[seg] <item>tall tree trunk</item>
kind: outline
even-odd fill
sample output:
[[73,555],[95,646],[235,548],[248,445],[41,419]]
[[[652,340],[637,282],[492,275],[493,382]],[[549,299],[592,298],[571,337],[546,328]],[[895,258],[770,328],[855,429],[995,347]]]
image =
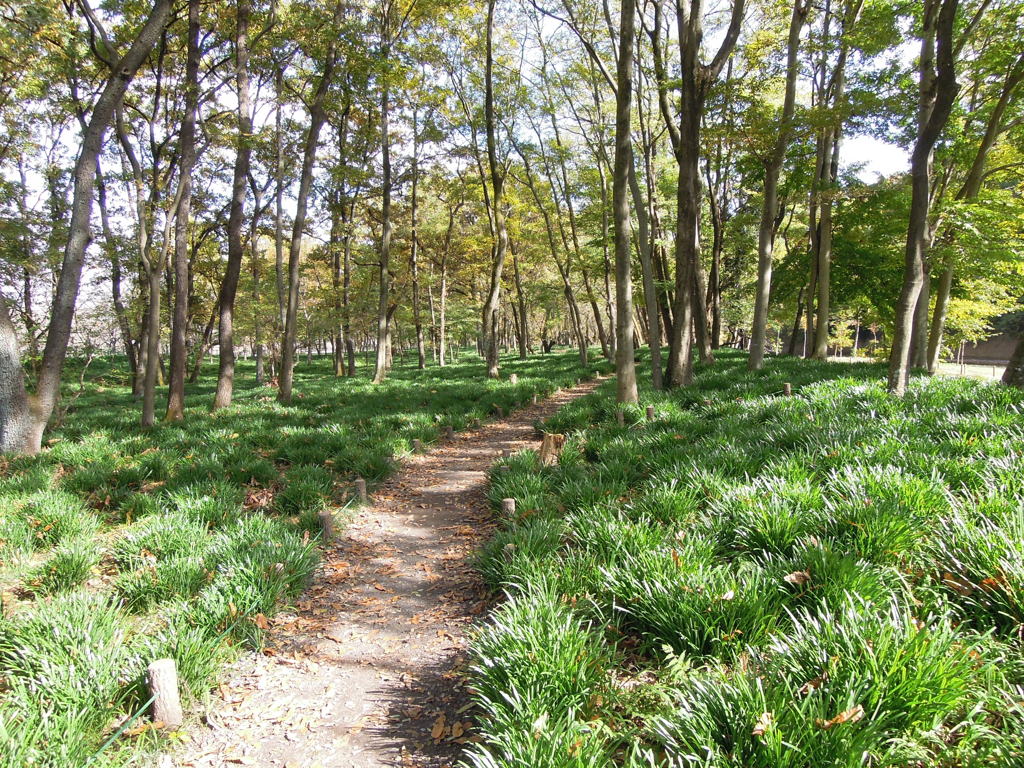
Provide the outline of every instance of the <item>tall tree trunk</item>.
[[275,283],[277,298],[277,334],[283,334],[286,318],[286,302],[285,297],[286,289],[284,271],[284,221],[283,202],[285,186],[283,116],[283,103],[284,75],[283,66],[278,66],[275,70],[275,95],[277,102],[275,112],[275,131],[274,135],[275,147]]
[[785,93],[780,122],[774,146],[764,165],[764,189],[761,216],[758,231],[758,274],[752,330],[750,354],[748,360],[748,370],[758,370],[763,366],[772,275],[772,264],[779,205],[778,182],[789,141],[795,108],[796,84],[799,64],[798,55],[800,36],[808,8],[807,4],[801,0],[794,1],[787,43],[787,59]]
[[920,73],[918,121],[918,132],[911,158],[912,193],[905,258],[903,283],[896,309],[895,327],[889,365],[888,390],[900,396],[905,392],[909,378],[911,337],[915,311],[925,277],[924,259],[928,244],[931,169],[934,146],[949,117],[959,87],[956,81],[953,35],[959,0],[926,0],[922,36],[922,50],[919,67]]
[[488,289],[482,312],[482,337],[488,378],[497,378],[499,374],[498,321],[502,273],[508,245],[503,193],[506,170],[499,163],[496,134],[497,130],[494,100],[493,73],[493,35],[495,0],[488,0],[487,11],[485,77],[485,115],[488,163],[491,189],[491,203],[495,240],[493,247]]
[[244,252],[243,229],[245,198],[251,161],[253,124],[250,98],[248,34],[251,11],[251,0],[238,0],[235,47],[235,77],[238,100],[237,115],[238,132],[228,222],[228,258],[219,293],[219,361],[217,385],[212,408],[216,410],[229,406],[232,401],[235,364],[234,339],[234,306]]
[[423,370],[426,364],[423,332],[420,303],[420,286],[418,264],[418,177],[419,147],[417,117],[417,110],[413,108],[413,146],[411,192],[411,223],[410,266],[412,285],[412,307],[418,359],[418,369]]
[[510,240],[510,248],[513,258],[514,277],[517,297],[516,318],[518,331],[517,336],[518,349],[520,359],[528,358],[529,342],[528,315],[525,293],[523,289],[519,264],[518,254]]
[[130,323],[122,295],[122,271],[121,258],[109,217],[106,200],[106,189],[105,178],[101,170],[97,158],[97,198],[100,210],[101,225],[111,265],[111,297],[129,368],[129,372],[134,380],[138,364],[135,345]]
[[[331,38],[326,52],[324,66],[318,85],[309,108],[309,123],[303,153],[303,160],[296,203],[296,210],[289,251],[287,303],[284,332],[282,339],[281,362],[278,399],[283,403],[290,403],[292,397],[297,320],[300,285],[299,267],[303,234],[305,229],[308,201],[312,181],[320,130],[326,120],[325,102],[333,76],[337,58],[337,38]],[[335,7],[334,18],[335,25],[340,24],[345,5],[342,1]]]
[[[382,179],[381,235],[379,249],[379,289],[377,323],[377,345],[373,383],[379,384],[384,381],[389,365],[388,357],[390,282],[389,266],[392,231],[391,213],[392,199],[392,175],[389,125],[390,97],[388,84],[384,83],[381,90],[381,133]],[[381,44],[382,60],[387,61],[390,55],[389,21],[385,18],[382,22]]]
[[50,322],[34,396],[28,396],[25,389],[19,351],[6,308],[0,314],[0,452],[31,454],[39,452],[43,432],[59,397],[60,379],[69,341],[86,248],[91,237],[90,224],[97,165],[105,134],[128,85],[158,39],[168,19],[170,8],[169,0],[156,0],[148,18],[126,54],[116,63],[92,109],[74,172],[74,191],[68,237],[50,314]]
[[[965,180],[957,194],[957,200],[974,200],[981,190],[987,158],[1003,127],[1003,118],[1011,100],[1024,78],[1024,53],[1021,53],[1007,73],[998,100],[989,116],[983,135]],[[926,363],[929,373],[934,373],[937,368],[941,349],[949,297],[954,276],[954,265],[950,262],[943,267],[936,289],[936,297],[929,337]],[[956,235],[950,233],[951,238]]]
[[631,229],[629,199],[629,174],[632,163],[632,140],[631,117],[633,52],[635,28],[635,3],[630,0],[623,0],[620,5],[620,24],[617,75],[615,146],[612,188],[613,192],[613,221],[615,249],[616,331],[615,335],[616,399],[618,403],[634,403],[638,401],[633,339],[633,313],[631,267]]
[[186,373],[186,333],[188,322],[189,292],[189,251],[188,234],[191,205],[191,177],[196,158],[195,133],[198,108],[198,73],[200,61],[199,38],[199,0],[188,0],[188,35],[185,76],[185,109],[180,132],[179,147],[179,182],[181,193],[175,216],[174,287],[173,319],[171,336],[169,390],[165,420],[172,422],[184,420],[184,388]]

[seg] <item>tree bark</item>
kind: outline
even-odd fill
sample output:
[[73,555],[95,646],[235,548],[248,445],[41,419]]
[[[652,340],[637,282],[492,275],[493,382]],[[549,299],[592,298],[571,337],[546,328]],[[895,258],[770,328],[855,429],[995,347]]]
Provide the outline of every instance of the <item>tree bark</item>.
[[808,6],[803,0],[794,0],[787,42],[787,59],[784,101],[776,139],[771,151],[764,165],[764,187],[761,217],[758,229],[758,272],[748,370],[758,370],[763,366],[772,275],[772,264],[779,206],[778,185],[782,166],[789,143],[795,109],[796,85],[799,67],[798,54],[801,31],[807,14]]
[[420,286],[418,264],[418,197],[419,147],[417,119],[417,110],[413,108],[413,146],[411,192],[411,231],[410,254],[410,268],[412,284],[412,307],[418,359],[418,369],[422,370],[426,367],[425,351],[420,304]]
[[927,0],[924,13],[919,91],[918,132],[911,158],[912,194],[905,257],[903,284],[896,309],[895,327],[889,365],[888,390],[898,396],[905,393],[909,378],[911,337],[915,312],[925,276],[924,259],[928,244],[931,168],[934,147],[948,119],[959,87],[956,81],[953,35],[959,0]]
[[503,194],[506,170],[499,164],[496,135],[497,131],[494,101],[493,72],[493,35],[495,0],[488,0],[487,9],[485,78],[485,115],[488,163],[491,189],[491,205],[495,240],[493,247],[488,290],[482,311],[482,337],[488,378],[497,378],[499,374],[498,311],[500,303],[502,273],[508,247],[508,243]]
[[616,307],[615,357],[617,382],[615,399],[620,403],[636,403],[638,399],[633,340],[633,313],[631,267],[631,229],[629,199],[629,172],[632,165],[632,140],[631,117],[633,52],[635,28],[635,3],[631,0],[622,0],[620,7],[620,25],[617,76],[615,145],[613,177],[613,224],[615,244],[615,285]]
[[[74,172],[74,191],[68,237],[50,314],[50,322],[35,393],[31,398],[26,394],[19,352],[15,340],[0,326],[0,401],[0,452],[31,454],[39,452],[43,432],[59,397],[60,379],[69,341],[86,248],[91,238],[91,215],[98,158],[102,148],[104,136],[130,82],[158,39],[169,17],[170,0],[155,0],[149,16],[126,54],[114,66],[91,112]],[[0,314],[0,325],[13,330],[6,308]]]
[[[388,354],[390,282],[389,266],[392,230],[391,216],[392,176],[390,153],[389,115],[390,105],[388,84],[384,84],[381,96],[381,128],[382,184],[381,232],[379,251],[379,289],[377,323],[377,345],[373,383],[380,384],[385,379],[389,364]],[[383,59],[388,60],[390,41],[386,39],[386,34],[382,33]],[[387,20],[383,26],[387,29]]]
[[[337,59],[337,38],[331,38],[325,57],[324,68],[309,108],[309,123],[303,153],[303,160],[296,203],[296,210],[289,251],[287,303],[284,332],[282,339],[281,362],[278,399],[283,403],[289,403],[292,397],[297,320],[300,285],[299,267],[303,234],[305,229],[308,201],[312,180],[320,131],[326,119],[325,102],[331,83]],[[334,24],[339,26],[343,13],[344,3],[339,2],[334,12]]]
[[217,385],[212,407],[214,411],[228,406],[232,403],[235,363],[234,340],[234,306],[244,252],[243,229],[246,188],[251,161],[253,125],[250,98],[248,34],[251,11],[251,0],[238,0],[235,42],[235,80],[238,99],[237,116],[238,131],[227,229],[228,241],[228,258],[218,297],[219,311],[219,360]]
[[200,61],[199,38],[199,0],[188,0],[188,33],[185,79],[185,109],[180,132],[179,147],[179,182],[181,193],[175,216],[174,287],[173,317],[171,339],[168,401],[165,420],[170,422],[183,421],[184,415],[186,364],[186,331],[188,323],[189,291],[189,253],[188,234],[191,205],[191,177],[196,158],[195,133],[198,108],[198,74]]

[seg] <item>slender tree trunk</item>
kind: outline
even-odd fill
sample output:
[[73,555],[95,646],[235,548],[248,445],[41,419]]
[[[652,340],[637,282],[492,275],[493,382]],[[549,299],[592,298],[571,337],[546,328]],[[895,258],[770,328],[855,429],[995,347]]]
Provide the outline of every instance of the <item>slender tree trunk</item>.
[[493,80],[493,35],[495,0],[488,0],[487,11],[485,77],[485,115],[488,163],[490,175],[492,216],[494,224],[495,240],[490,272],[490,282],[482,313],[482,337],[488,378],[497,378],[499,373],[498,318],[502,273],[508,245],[508,237],[505,217],[503,192],[505,179],[505,168],[498,162]]
[[[289,251],[287,303],[284,332],[282,339],[281,362],[278,399],[283,403],[290,403],[292,396],[300,285],[299,267],[301,254],[302,239],[305,228],[309,195],[312,185],[319,135],[326,118],[325,102],[333,76],[337,58],[337,38],[331,38],[325,58],[324,67],[316,90],[309,108],[309,123],[303,153],[303,160],[296,203],[296,210]],[[339,1],[334,14],[334,24],[340,23],[345,3]]]
[[169,390],[165,421],[175,422],[184,420],[184,388],[186,373],[186,331],[188,323],[189,291],[189,251],[188,234],[191,204],[191,177],[196,158],[195,133],[198,108],[198,74],[200,61],[199,40],[200,0],[188,0],[188,35],[185,78],[185,109],[180,132],[179,184],[181,188],[180,200],[175,215],[174,292],[173,318],[171,337]]
[[277,330],[279,335],[284,333],[286,317],[286,302],[285,297],[286,289],[284,271],[284,220],[283,203],[285,184],[283,118],[283,85],[284,74],[282,65],[275,69],[275,94],[277,101],[275,112],[275,270],[275,279],[278,313],[277,317],[278,323]]
[[[1022,52],[1008,71],[997,102],[989,116],[982,139],[976,152],[967,176],[957,195],[957,200],[974,200],[981,190],[987,158],[1003,127],[1003,118],[1011,100],[1024,78],[1024,52]],[[927,363],[928,373],[934,373],[937,368],[941,349],[949,297],[955,271],[953,264],[949,262],[944,266],[937,285],[935,305],[928,342]],[[950,238],[954,237],[955,233],[950,233]]]
[[519,264],[518,254],[510,240],[510,248],[513,258],[514,277],[517,297],[516,320],[518,330],[517,335],[518,350],[520,359],[528,358],[529,342],[528,317],[525,293],[523,289]]
[[234,336],[234,306],[244,252],[243,231],[244,211],[252,148],[251,139],[253,128],[250,100],[248,32],[251,10],[250,0],[238,0],[235,48],[235,77],[238,100],[237,115],[238,132],[228,222],[228,258],[218,297],[219,311],[219,361],[217,385],[212,408],[216,410],[229,406],[232,402],[235,365]]
[[781,117],[775,143],[765,165],[763,202],[758,232],[758,275],[755,301],[750,354],[748,361],[748,370],[758,370],[763,366],[772,275],[772,264],[779,205],[778,186],[779,178],[789,141],[795,108],[796,84],[799,66],[798,53],[801,30],[807,13],[807,4],[801,0],[796,0],[793,5],[787,45],[787,60],[785,94]]
[[122,268],[120,254],[110,222],[107,207],[105,178],[97,161],[97,197],[100,210],[101,224],[105,242],[111,263],[111,293],[114,310],[129,366],[129,372],[134,381],[138,364],[135,345],[127,312],[122,295]]
[[[392,231],[391,213],[392,201],[392,177],[390,136],[389,129],[390,99],[389,87],[385,82],[381,91],[381,128],[382,184],[381,233],[379,249],[379,289],[377,323],[377,347],[373,383],[379,384],[384,381],[389,365],[388,349],[389,331],[390,274],[389,267]],[[382,23],[381,43],[382,59],[388,61],[391,42],[388,36],[389,24],[386,18]]]
[[620,25],[617,76],[615,145],[613,177],[613,221],[615,244],[616,330],[615,336],[616,344],[615,355],[617,386],[615,399],[620,403],[636,403],[638,399],[633,340],[633,314],[631,268],[631,235],[629,197],[629,172],[632,165],[632,141],[631,118],[633,53],[635,27],[635,3],[630,0],[623,0],[620,5]]
[[953,35],[959,0],[927,0],[924,15],[920,68],[918,132],[911,158],[912,195],[905,258],[903,283],[896,309],[895,327],[889,365],[888,390],[897,395],[904,394],[909,380],[911,339],[915,311],[925,277],[924,259],[928,244],[931,168],[934,146],[949,117],[959,87],[956,81]]
[[411,195],[411,223],[410,266],[412,285],[412,307],[418,359],[418,369],[423,370],[426,364],[424,340],[420,306],[420,286],[418,264],[418,174],[419,148],[417,118],[417,112],[414,107],[413,114],[413,145]]

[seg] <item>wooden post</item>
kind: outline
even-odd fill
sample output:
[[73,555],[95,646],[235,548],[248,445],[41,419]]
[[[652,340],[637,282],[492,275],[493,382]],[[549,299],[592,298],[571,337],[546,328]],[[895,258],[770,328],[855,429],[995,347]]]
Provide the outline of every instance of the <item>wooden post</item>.
[[648,421],[653,421],[655,417],[655,410],[654,406],[646,406],[646,417]]
[[444,436],[446,440],[450,440],[454,439],[454,428],[450,425],[446,425],[444,429]]
[[334,536],[334,523],[332,511],[324,509],[320,511],[318,515],[322,530],[323,535],[323,539],[325,542],[333,540]]
[[504,409],[500,406],[496,406],[496,416],[499,418],[504,418]]
[[513,385],[519,384],[518,383],[518,375],[514,373],[512,373],[509,377],[509,383]]
[[507,517],[514,517],[516,510],[516,500],[513,498],[503,498],[501,504],[502,514]]
[[565,443],[565,435],[553,433],[544,433],[542,443],[539,453],[539,461],[542,466],[550,466],[556,464]]
[[624,412],[619,408],[616,412],[616,421],[618,426],[624,426]]
[[355,487],[357,495],[360,501],[367,504],[368,498],[366,480],[362,478],[357,478],[355,481]]
[[538,396],[537,394],[533,394],[531,400],[531,404],[535,406],[538,402]]
[[161,723],[161,727],[165,729],[174,729],[180,727],[183,721],[175,660],[168,658],[152,661],[147,668],[147,685],[153,697],[152,712],[153,721]]
[[783,392],[784,396],[792,396],[792,387],[791,383],[787,382],[783,386]]
[[472,421],[472,427],[473,429],[477,429],[481,428],[481,420],[478,418],[474,418]]
[[422,452],[422,444],[421,440],[413,438],[412,443],[412,450],[414,453],[418,453]]

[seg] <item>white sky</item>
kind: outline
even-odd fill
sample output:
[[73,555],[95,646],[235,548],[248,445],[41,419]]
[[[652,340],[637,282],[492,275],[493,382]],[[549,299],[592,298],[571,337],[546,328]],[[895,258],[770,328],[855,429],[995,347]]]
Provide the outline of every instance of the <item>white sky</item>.
[[877,182],[880,178],[907,171],[909,167],[909,154],[904,148],[871,136],[856,136],[844,139],[840,156],[843,169],[855,169],[856,175],[864,182],[870,183]]

